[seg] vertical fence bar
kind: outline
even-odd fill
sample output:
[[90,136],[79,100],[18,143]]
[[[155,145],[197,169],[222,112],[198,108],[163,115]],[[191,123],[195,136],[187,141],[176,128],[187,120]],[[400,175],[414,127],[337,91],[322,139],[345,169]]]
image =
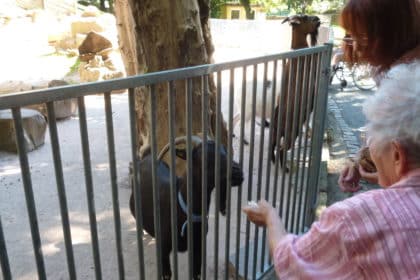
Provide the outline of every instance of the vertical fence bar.
[[170,183],[171,193],[170,197],[171,201],[171,221],[172,235],[173,261],[173,274],[174,280],[178,280],[178,258],[177,254],[178,242],[178,235],[177,230],[178,226],[177,215],[177,192],[176,179],[175,152],[175,127],[174,125],[176,120],[175,117],[175,102],[174,98],[175,92],[175,86],[173,81],[170,81],[168,87],[168,99],[169,131],[170,155]]
[[[277,75],[277,60],[273,60],[273,74],[272,78],[273,80],[272,85],[271,108],[270,107],[271,112],[271,116],[270,123],[273,124],[274,114],[274,109],[276,101],[276,97]],[[270,179],[271,171],[271,153],[270,149],[267,149],[266,173],[266,179],[265,200],[269,202],[270,185],[271,177]],[[261,263],[264,264],[265,253],[266,245],[266,229],[264,226],[262,236],[262,254],[261,259],[262,259]],[[273,128],[270,124],[269,131],[269,143],[268,147],[271,147],[273,142],[272,140]],[[262,269],[263,271],[263,266]]]
[[[257,72],[258,68],[257,64],[253,64],[253,77],[252,100],[252,109],[251,120],[250,147],[250,153],[248,173],[248,192],[247,199],[248,201],[252,200],[252,193],[253,171],[254,152],[255,130],[255,126],[256,104],[257,82]],[[245,249],[245,258],[244,262],[245,266],[244,278],[248,280],[248,269],[249,251],[250,229],[250,222],[247,218],[246,226],[245,239],[247,245]],[[254,243],[254,250],[258,250],[256,249]]]
[[[305,162],[301,177],[301,187],[300,185],[301,192],[299,196],[299,207],[297,216],[298,218],[298,223],[299,227],[297,231],[299,232],[303,232],[303,222],[304,218],[303,217],[302,210],[305,206],[301,204],[306,200],[308,188],[308,184],[305,185],[308,168],[309,170],[309,163],[307,164],[306,160],[308,149],[308,144],[309,136],[306,132],[305,136],[304,145],[303,144],[304,149],[303,158]],[[314,70],[315,68],[314,63],[315,65],[315,60],[316,56],[312,53],[310,56],[309,78],[308,89],[309,89],[307,95],[308,100],[306,108],[306,115],[308,126],[310,121],[310,115],[313,110],[313,101],[315,92],[314,83],[314,79],[316,74]],[[307,168],[304,167],[308,166]]]
[[58,197],[59,199],[60,211],[62,222],[64,240],[66,251],[67,262],[69,274],[70,279],[76,279],[76,273],[72,243],[69,218],[64,180],[63,172],[59,142],[56,122],[55,115],[55,110],[53,102],[47,102],[47,108],[48,122],[52,149],[56,180]]
[[0,217],[0,264],[2,272],[3,278],[6,279],[12,279],[12,275],[11,273],[9,261],[8,256],[5,239],[2,226],[1,219],[1,215]]
[[[285,58],[282,61],[282,74],[280,86],[279,104],[277,104],[278,108],[277,116],[275,116],[275,109],[272,113],[273,118],[271,119],[277,118],[276,136],[276,141],[277,145],[280,145],[280,128],[283,121],[283,113],[285,105],[283,101],[284,99],[283,95],[287,93],[285,92],[286,86],[286,74],[287,70],[286,68],[287,64]],[[276,201],[278,189],[278,180],[279,166],[280,160],[279,162],[279,157],[276,153],[275,162],[275,171],[273,189],[273,206],[276,207],[277,201]],[[283,189],[283,183],[280,187]],[[282,176],[285,176],[283,171]],[[274,121],[273,124],[274,126]]]
[[229,258],[230,236],[231,209],[231,187],[232,165],[233,153],[232,148],[233,126],[233,111],[234,89],[234,85],[235,77],[234,73],[235,69],[231,67],[230,72],[229,97],[229,105],[228,128],[228,151],[227,157],[228,155],[227,163],[226,194],[227,192],[226,199],[227,203],[226,216],[226,227],[225,250],[225,279],[227,280],[229,275]]
[[317,117],[314,113],[314,127],[319,128],[320,132],[317,138],[315,138],[312,146],[317,153],[312,157],[315,168],[313,168],[313,172],[311,175],[311,179],[308,179],[313,181],[315,187],[313,191],[313,200],[311,204],[311,215],[310,219],[313,220],[314,218],[314,209],[317,202],[317,197],[319,186],[318,187],[320,165],[321,159],[324,132],[324,128],[325,124],[328,92],[328,85],[329,67],[329,63],[331,56],[332,44],[326,44],[329,48],[325,51],[321,52],[320,57],[320,69],[319,76],[320,74],[318,89],[317,87],[318,93],[316,106],[320,111]]
[[207,259],[206,261],[207,247],[206,239],[207,231],[207,219],[208,221],[207,212],[207,203],[208,195],[207,191],[208,187],[207,176],[207,147],[208,113],[208,76],[202,76],[201,79],[202,88],[201,86],[202,98],[202,133],[203,137],[202,142],[203,142],[202,155],[202,203],[202,214],[201,218],[202,220],[201,227],[202,235],[201,239],[202,257],[201,255],[202,262],[201,275],[201,279],[206,280],[206,267]]
[[192,166],[192,105],[192,78],[187,79],[186,92],[186,115],[187,137],[187,192],[188,218],[187,216],[188,224],[188,251],[189,279],[193,279],[193,268],[194,258],[193,254],[194,250],[193,243],[193,193],[193,189]]
[[137,125],[136,121],[135,100],[135,88],[129,88],[129,111],[130,125],[131,147],[133,167],[133,182],[135,207],[136,225],[137,240],[137,244],[139,263],[139,279],[141,280],[145,279],[144,255],[143,240],[143,220],[141,210],[141,193],[139,188],[140,184],[139,172],[138,168],[137,143]]
[[[285,105],[283,101],[284,99],[283,95],[287,93],[285,91],[287,74],[286,68],[287,64],[285,59],[282,59],[282,73],[280,87],[280,93],[278,99],[279,101],[277,105],[278,109],[277,116],[275,110],[272,113],[272,119],[277,118],[276,136],[276,142],[278,146],[280,143],[280,128],[283,121],[283,112],[285,109],[284,107]],[[280,162],[279,157],[276,153],[275,160],[274,175],[272,203],[275,208],[277,205],[277,200],[278,184],[279,164]],[[283,199],[283,195],[284,183],[283,178],[281,184],[282,191],[280,193],[279,204],[280,206]],[[283,166],[282,169],[282,178],[285,177]],[[269,262],[271,265],[271,257]],[[275,122],[272,122],[273,127]],[[281,206],[278,207],[281,209]],[[271,154],[271,148],[270,151]]]
[[[257,194],[256,199],[257,201],[261,199],[262,187],[263,163],[264,146],[265,134],[264,132],[265,128],[264,124],[265,120],[266,100],[267,67],[267,62],[265,62],[264,65],[263,83],[262,84],[263,87],[262,92],[262,106],[261,110],[261,115],[263,118],[259,121],[261,121],[260,130],[260,143],[259,148],[258,167],[257,190]],[[254,245],[253,268],[253,279],[257,278],[256,277],[257,271],[257,265],[258,259],[262,261],[262,258],[258,258],[259,235],[259,227],[256,226],[254,230]],[[265,246],[264,244],[261,244],[261,248]],[[261,264],[261,268],[264,266]]]
[[153,194],[153,198],[154,210],[153,208],[154,216],[154,225],[156,245],[157,274],[157,279],[160,279],[162,276],[162,256],[161,235],[160,212],[160,192],[159,185],[157,182],[156,165],[157,167],[157,156],[156,133],[156,91],[155,84],[150,86],[150,109],[151,131],[151,144],[152,166],[152,176]]
[[[291,135],[289,135],[290,127],[291,100],[292,94],[292,82],[294,79],[295,75],[294,71],[295,67],[294,63],[295,57],[288,62],[290,62],[289,67],[286,71],[290,71],[288,74],[288,82],[287,80],[288,85],[287,92],[284,92],[284,94],[287,94],[286,110],[285,122],[285,126],[284,143],[285,147],[282,155],[278,155],[283,157],[283,161],[282,172],[283,170],[282,179],[282,187],[280,203],[279,210],[279,214],[282,218],[286,227],[287,225],[287,216],[283,216],[284,210],[284,202],[285,180],[286,175],[285,173],[287,169],[287,144],[290,139]],[[289,181],[291,176],[290,177],[291,168],[287,175]],[[290,189],[287,189],[287,198],[290,192]],[[281,127],[284,123],[280,123]],[[280,143],[278,141],[278,146]]]
[[119,205],[119,203],[116,163],[114,133],[112,110],[111,93],[107,91],[104,95],[105,106],[106,122],[107,132],[108,150],[110,169],[111,189],[112,195],[113,211],[114,221],[115,235],[118,265],[119,279],[125,279],[122,243],[121,230],[121,223]]
[[[216,152],[215,159],[215,172],[214,177],[215,175],[216,192],[215,223],[215,245],[214,266],[215,264],[214,271],[214,276],[216,280],[218,279],[218,263],[219,229],[219,220],[220,200],[220,153]],[[215,150],[217,151],[220,149],[221,139],[221,123],[222,119],[221,112],[221,94],[222,80],[221,73],[219,70],[217,73],[217,85],[216,108],[216,133]]]
[[13,116],[16,135],[19,158],[23,183],[28,214],[30,224],[33,247],[37,268],[38,274],[39,279],[46,279],[46,275],[44,262],[39,231],[38,223],[36,215],[36,210],[35,203],[32,186],[30,171],[24,139],[24,134],[23,130],[21,113],[20,108],[13,108],[12,111]]
[[[307,79],[308,73],[307,64],[308,60],[306,55],[303,64],[302,90],[300,96],[301,99],[299,108],[299,112],[298,129],[300,130],[298,136],[298,144],[297,157],[296,174],[294,184],[295,191],[293,194],[293,199],[294,205],[292,209],[291,216],[291,220],[292,230],[295,234],[299,233],[296,225],[295,227],[295,220],[297,225],[298,216],[296,218],[296,203],[298,208],[299,206],[297,193],[299,189],[299,196],[302,192],[302,190],[299,186],[299,174],[301,162],[301,156],[302,136],[303,132],[302,130],[304,123],[306,119],[304,116],[306,111],[306,106],[308,93],[311,89],[307,87]],[[308,133],[308,129],[306,129],[306,134]],[[303,163],[305,160],[303,158]]]
[[286,204],[285,225],[287,225],[288,231],[292,231],[292,227],[289,222],[291,221],[290,212],[290,203],[294,208],[294,202],[289,199],[293,198],[292,193],[295,194],[297,190],[296,186],[292,186],[293,177],[292,174],[296,172],[294,172],[294,163],[295,141],[295,136],[298,134],[297,129],[299,129],[297,122],[298,122],[299,105],[299,98],[301,94],[302,74],[301,73],[301,57],[297,57],[296,62],[296,79],[294,84],[293,105],[293,114],[290,114],[289,117],[292,117],[291,123],[290,138],[290,165],[289,172],[288,191]]
[[101,266],[99,250],[99,246],[97,228],[95,209],[94,196],[91,167],[87,124],[86,117],[86,112],[85,107],[84,98],[83,96],[78,98],[79,122],[80,128],[82,149],[84,166],[86,190],[88,206],[89,217],[91,233],[91,237],[93,252],[96,279],[102,279]]
[[[308,227],[311,222],[312,224],[312,217],[311,213],[313,209],[312,208],[312,204],[310,203],[313,199],[312,197],[313,193],[313,189],[314,165],[316,162],[314,158],[314,136],[312,136],[310,141],[309,162],[308,174],[306,179],[307,189],[304,206],[304,222]],[[316,63],[316,72],[314,84],[315,90],[313,100],[314,104],[313,115],[313,120],[312,127],[314,128],[315,123],[315,119],[318,113],[319,85],[319,80],[321,68],[321,53],[318,53],[316,57],[317,62]],[[310,189],[309,187],[310,182],[312,187]]]
[[[244,152],[244,135],[245,119],[246,89],[246,81],[247,77],[246,72],[247,67],[243,65],[242,70],[242,76],[241,99],[241,106],[240,113],[241,111],[240,128],[240,136],[239,140],[240,145],[239,162],[240,169],[243,170]],[[238,280],[239,278],[239,273],[240,239],[241,213],[240,208],[241,210],[242,192],[242,186],[238,187],[237,206],[237,223],[236,225],[237,229],[236,233],[235,266],[235,279]]]

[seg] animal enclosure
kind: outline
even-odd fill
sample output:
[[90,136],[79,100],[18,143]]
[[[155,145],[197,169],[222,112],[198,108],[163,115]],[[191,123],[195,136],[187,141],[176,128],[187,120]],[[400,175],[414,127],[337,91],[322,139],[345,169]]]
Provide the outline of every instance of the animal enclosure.
[[[313,222],[325,119],[331,46],[325,45],[306,49],[238,61],[172,70],[95,83],[4,95],[0,96],[0,110],[10,110],[13,114],[19,153],[19,167],[13,168],[13,161],[7,163],[8,176],[21,176],[21,183],[7,187],[14,189],[6,195],[0,195],[0,260],[3,279],[33,279],[36,275],[41,279],[157,279],[170,276],[174,279],[260,279],[273,269],[268,254],[265,231],[250,224],[239,209],[249,201],[264,198],[276,206],[289,232],[302,233]],[[296,142],[286,154],[283,166],[277,154],[274,163],[271,162],[270,144],[273,132],[272,122],[276,97],[281,92],[284,65],[291,58],[298,60],[301,73],[312,73],[289,78],[304,88],[316,88],[294,96],[290,89],[284,93],[294,97],[293,107],[283,103],[280,110],[293,110],[293,118],[286,120],[292,132],[297,132]],[[24,123],[21,116],[21,108],[28,105],[46,103],[49,116],[54,116],[53,101],[78,98],[79,114],[68,123],[58,122],[52,117],[48,121],[49,144],[34,152],[26,153],[24,142]],[[209,120],[207,114],[193,115],[191,98],[194,86],[202,88],[202,107],[207,108],[209,101],[209,79],[215,80],[217,118],[225,118],[229,132],[228,143],[222,144],[219,126],[213,138],[209,137]],[[134,96],[141,86],[151,95],[150,110],[151,133],[150,150],[140,158],[138,151]],[[172,135],[175,122],[172,99],[184,97],[187,119],[199,118],[203,121],[201,135],[192,135],[190,120],[185,125],[187,135]],[[156,139],[159,135],[155,114],[157,106],[167,106],[170,138],[165,157],[156,148]],[[156,86],[167,85],[168,104],[155,104]],[[150,209],[143,208],[142,190],[147,182],[150,188]],[[172,248],[169,272],[163,251],[168,241]],[[313,113],[312,130],[309,137],[307,128],[299,125]],[[35,159],[40,152],[50,152],[50,161],[40,162]],[[241,120],[234,129],[232,121],[236,110],[241,110]],[[184,83],[185,92],[174,92],[173,83]],[[146,167],[136,164],[148,154],[150,163]],[[256,117],[257,109],[261,116],[268,116],[269,127]],[[62,156],[63,149],[72,149],[73,157],[68,159]],[[181,161],[187,168],[181,172],[175,172],[175,165]],[[150,170],[150,183],[142,174],[140,167]],[[241,94],[241,106],[234,107],[235,94]],[[64,136],[78,138],[72,147]],[[84,176],[83,185],[75,185],[77,176]],[[9,194],[19,195],[18,203],[12,203]],[[261,108],[256,108],[257,95],[262,95]],[[112,95],[112,91],[126,89],[128,93]],[[246,110],[251,110],[251,118],[245,121]],[[130,209],[131,184],[134,208]],[[238,168],[242,170],[243,178],[238,179]],[[41,179],[38,172],[50,172]],[[185,138],[182,144],[176,139],[181,136]],[[129,162],[133,165],[130,181]],[[244,106],[250,99],[253,106]],[[278,134],[276,143],[283,143]],[[48,194],[40,199],[40,192]],[[243,138],[250,140],[245,146]],[[194,268],[200,258],[199,268]],[[284,141],[291,137],[286,133]],[[163,173],[158,170],[165,165]],[[162,194],[163,186],[168,191]]]

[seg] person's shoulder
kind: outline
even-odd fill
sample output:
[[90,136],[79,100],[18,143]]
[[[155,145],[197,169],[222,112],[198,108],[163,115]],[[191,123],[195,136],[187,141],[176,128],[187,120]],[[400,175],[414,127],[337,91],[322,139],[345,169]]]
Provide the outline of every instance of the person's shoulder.
[[407,75],[407,73],[412,77],[419,77],[420,75],[420,57],[418,57],[408,62],[400,63],[393,66],[392,66],[386,74],[387,79],[388,78],[395,78],[402,77]]

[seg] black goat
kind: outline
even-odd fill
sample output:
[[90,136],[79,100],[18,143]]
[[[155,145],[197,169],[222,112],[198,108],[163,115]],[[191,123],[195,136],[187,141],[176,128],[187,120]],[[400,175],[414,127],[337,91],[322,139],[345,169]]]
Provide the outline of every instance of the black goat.
[[[202,233],[201,222],[208,222],[200,219],[202,211],[202,151],[203,145],[200,138],[193,137],[195,145],[192,150],[192,191],[193,205],[192,209],[193,215],[193,275],[194,279],[199,279],[201,272],[201,237]],[[156,172],[157,176],[156,180],[160,193],[160,215],[162,258],[163,279],[171,279],[170,257],[170,252],[173,250],[171,236],[172,232],[171,223],[170,196],[170,170],[168,165],[162,160],[158,160]],[[140,188],[142,208],[143,227],[151,236],[155,237],[154,216],[153,188],[152,183],[152,158],[150,153],[142,157],[144,158],[137,162],[141,184]],[[224,215],[226,211],[227,174],[227,163],[228,159],[226,149],[221,144],[216,152],[216,146],[214,141],[208,140],[207,145],[207,214],[210,207],[210,203],[211,193],[215,186],[215,156],[218,151],[220,158],[220,170],[216,171],[220,173],[220,212]],[[187,173],[182,177],[177,177],[176,182],[176,186],[178,194],[177,213],[177,225],[178,247],[174,252],[178,251],[183,252],[187,250],[188,233],[186,229],[187,221]],[[240,186],[243,180],[243,173],[238,163],[232,161],[232,173],[231,182],[232,186]],[[133,216],[135,217],[134,193],[132,188],[132,193],[130,197],[130,209]],[[176,155],[186,161],[186,149],[176,149]],[[166,146],[158,158],[161,158],[165,151]],[[178,137],[176,143],[180,142]]]

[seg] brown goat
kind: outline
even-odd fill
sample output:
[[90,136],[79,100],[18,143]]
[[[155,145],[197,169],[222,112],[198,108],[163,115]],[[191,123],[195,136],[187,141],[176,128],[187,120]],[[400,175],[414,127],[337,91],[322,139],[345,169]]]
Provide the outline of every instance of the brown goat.
[[[307,93],[303,91],[303,77],[309,78],[309,67],[311,64],[311,57],[308,57],[306,75],[304,75],[303,67],[304,63],[303,58],[298,64],[298,58],[293,58],[287,61],[283,71],[282,86],[281,93],[277,100],[274,115],[273,125],[272,144],[270,147],[272,163],[275,162],[276,155],[275,151],[277,144],[277,139],[284,139],[283,144],[279,145],[278,152],[282,168],[285,168],[284,159],[284,153],[288,151],[294,143],[299,134],[300,129],[306,121],[306,117],[303,113],[303,118],[298,120],[297,128],[293,130],[293,118],[300,115],[300,111],[306,108],[300,108],[302,103],[302,96]],[[287,22],[292,26],[292,38],[291,49],[299,49],[309,47],[307,40],[307,35],[310,35],[311,42],[311,46],[315,46],[317,42],[318,30],[320,24],[320,20],[317,16],[299,15],[296,15],[285,18],[282,23]],[[310,106],[310,111],[312,112],[314,102],[313,98],[309,98]],[[278,133],[277,131],[279,120],[279,112],[281,106],[283,108],[280,115],[281,121]],[[316,54],[313,58],[315,67],[317,60]],[[293,109],[297,107],[297,112]],[[287,95],[290,90],[290,96]],[[276,136],[279,132],[279,138]]]

